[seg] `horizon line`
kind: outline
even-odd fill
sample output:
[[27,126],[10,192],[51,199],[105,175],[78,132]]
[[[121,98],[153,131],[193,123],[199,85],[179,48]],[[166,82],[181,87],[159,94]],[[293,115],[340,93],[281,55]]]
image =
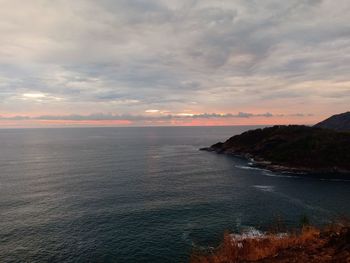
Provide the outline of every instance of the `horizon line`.
[[245,124],[225,125],[163,125],[157,126],[157,125],[135,126],[130,125],[132,126],[127,125],[121,126],[55,126],[49,126],[45,127],[41,126],[35,127],[1,127],[0,125],[0,130],[14,130],[35,129],[64,129],[91,128],[168,128],[189,127],[187,128],[196,127],[248,127],[257,126],[262,127],[283,126],[297,125],[300,126],[313,126],[317,123],[303,124],[295,124],[291,123],[289,124],[251,124],[243,125]]

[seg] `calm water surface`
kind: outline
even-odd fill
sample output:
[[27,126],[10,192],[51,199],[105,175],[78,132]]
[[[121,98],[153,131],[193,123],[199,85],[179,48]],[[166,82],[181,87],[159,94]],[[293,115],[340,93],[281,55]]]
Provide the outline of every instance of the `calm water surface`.
[[305,214],[316,224],[325,224],[337,216],[350,215],[350,181],[299,177],[259,170],[251,169],[246,161],[227,156],[198,151],[200,147],[207,146],[253,127],[187,127],[163,128],[101,128],[0,130],[0,262],[149,262],[153,263],[176,262],[186,262],[193,247],[216,245],[225,230],[236,231],[246,227],[265,228],[277,217],[282,217],[289,226],[298,226],[301,216]]

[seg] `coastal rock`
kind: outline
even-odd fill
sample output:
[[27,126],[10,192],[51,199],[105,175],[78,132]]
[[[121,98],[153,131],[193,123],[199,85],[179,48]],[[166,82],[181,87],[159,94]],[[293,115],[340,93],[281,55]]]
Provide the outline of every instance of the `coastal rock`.
[[314,127],[330,129],[340,131],[350,131],[350,111],[348,112],[343,113],[335,115],[334,115],[323,121],[316,124]]
[[252,160],[256,166],[276,171],[300,172],[315,173],[341,173],[350,174],[350,133],[346,132],[339,132],[331,130],[298,125],[294,125],[284,126],[280,125],[261,129],[251,130],[232,137],[223,143],[217,143],[201,150],[241,156]]

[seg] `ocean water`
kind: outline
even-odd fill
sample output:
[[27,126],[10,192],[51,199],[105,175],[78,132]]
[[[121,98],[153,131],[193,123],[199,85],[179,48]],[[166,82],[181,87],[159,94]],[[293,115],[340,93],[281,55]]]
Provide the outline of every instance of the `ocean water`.
[[192,249],[217,245],[226,229],[233,232],[249,227],[266,230],[277,218],[282,218],[287,226],[297,226],[302,216],[307,215],[314,224],[326,224],[335,218],[350,215],[350,181],[316,178],[279,173],[275,173],[250,167],[248,161],[228,156],[199,151],[200,147],[207,146],[254,127],[159,127],[155,128],[89,128],[0,130],[0,262],[149,262],[154,263],[187,262]]

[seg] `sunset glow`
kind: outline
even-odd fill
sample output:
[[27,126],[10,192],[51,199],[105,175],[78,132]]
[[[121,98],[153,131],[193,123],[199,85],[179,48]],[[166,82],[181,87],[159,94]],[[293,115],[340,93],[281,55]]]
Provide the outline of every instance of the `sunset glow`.
[[245,1],[155,1],[22,1],[4,1],[1,5],[0,45],[0,128],[19,127],[84,126],[228,125],[313,124],[331,115],[349,110],[350,94],[350,36],[348,28],[349,1],[302,1],[294,0],[287,3],[279,1],[265,1],[258,4]]

